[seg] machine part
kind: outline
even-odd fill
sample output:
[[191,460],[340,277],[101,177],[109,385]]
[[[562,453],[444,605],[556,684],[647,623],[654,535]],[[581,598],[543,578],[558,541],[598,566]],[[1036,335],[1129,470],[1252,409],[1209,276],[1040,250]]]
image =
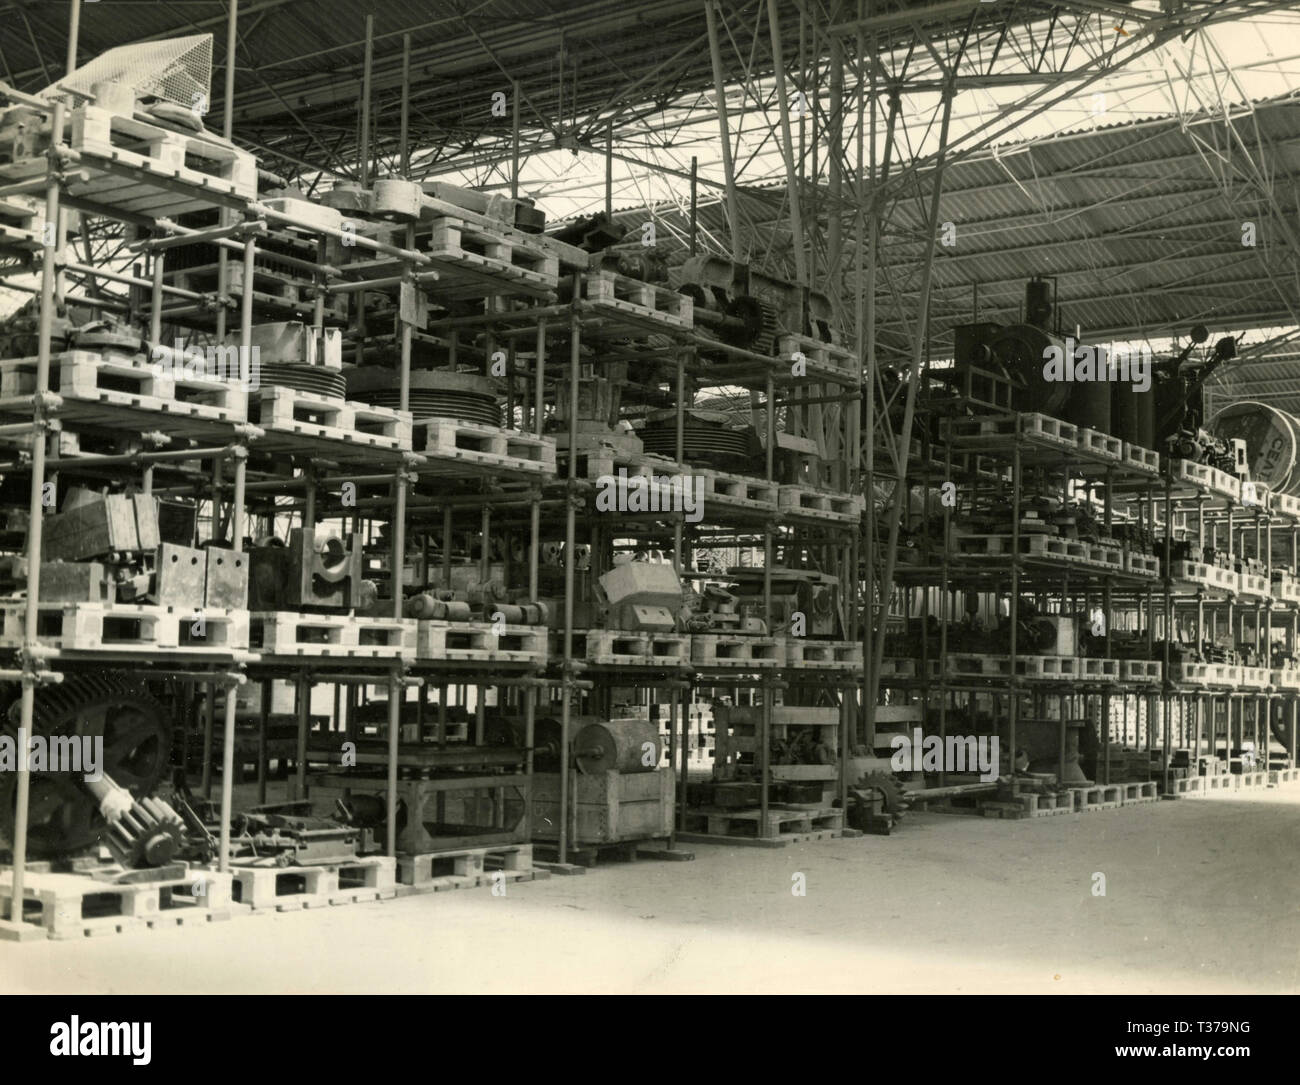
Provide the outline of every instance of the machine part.
[[[410,373],[409,408],[416,422],[434,418],[452,418],[460,421],[496,426],[501,426],[501,411],[496,387],[488,378],[468,373],[457,373],[441,370],[423,370]],[[370,405],[395,409],[400,405],[399,375],[395,370],[380,366],[367,366],[349,370],[347,374],[347,397]]]
[[[1061,418],[1078,426],[1089,428],[1103,433],[1108,432],[1112,421],[1112,382],[1108,379],[1094,379],[1072,383],[1067,402]],[[1092,350],[1095,366],[1104,366],[1108,365],[1104,348],[1079,346],[1080,350]]]
[[1245,441],[1251,479],[1267,486],[1272,492],[1296,495],[1300,490],[1300,421],[1289,412],[1263,402],[1249,400],[1237,402],[1217,412],[1210,421],[1211,431],[1220,438]]
[[648,720],[633,719],[588,723],[577,731],[573,741],[574,760],[579,771],[585,774],[613,771],[626,774],[652,771],[658,767],[662,757],[663,747],[657,722]]
[[211,608],[228,609],[246,609],[248,601],[249,567],[246,554],[216,546],[206,546],[206,572],[204,596],[204,605]]
[[131,361],[143,350],[143,340],[128,327],[109,321],[96,321],[75,329],[70,338],[72,348],[98,353],[106,360]]
[[261,865],[300,866],[335,863],[355,857],[360,835],[359,828],[330,819],[308,816],[257,811],[249,811],[236,815],[231,822],[237,852],[242,858],[251,855],[262,861]]
[[268,542],[249,550],[249,608],[255,610],[281,610],[309,606],[360,608],[366,605],[363,573],[364,565],[359,535],[350,534],[346,540],[333,536],[312,540],[310,546],[302,528],[292,529],[288,547]]
[[[162,706],[144,687],[128,676],[111,672],[99,675],[69,675],[63,683],[40,688],[35,695],[32,739],[102,739],[101,771],[138,800],[151,794],[167,772],[171,742],[171,725]],[[60,858],[94,844],[106,827],[95,796],[87,787],[83,772],[35,771],[30,776],[28,851],[32,858]],[[17,775],[0,772],[0,838],[11,843]],[[17,743],[20,714],[16,695],[6,714],[3,732]]]
[[489,620],[494,620],[496,615],[500,614],[500,620],[512,625],[535,625],[546,624],[546,608],[541,604],[485,604],[484,615]]
[[896,818],[903,816],[910,804],[909,797],[901,784],[891,775],[880,772],[869,772],[864,775],[855,786],[855,791],[879,798],[885,812]]
[[408,617],[430,620],[469,621],[472,616],[472,608],[469,602],[450,598],[451,592],[441,592],[436,594],[425,592],[407,599],[404,604],[403,612]]
[[261,385],[267,387],[284,387],[311,394],[340,399],[347,398],[346,381],[341,371],[323,366],[292,363],[264,362],[259,363],[258,375]]
[[200,549],[164,543],[157,550],[153,596],[157,604],[193,610],[205,606],[205,586],[208,556]]
[[1155,446],[1161,451],[1197,438],[1205,423],[1205,385],[1210,376],[1224,363],[1235,358],[1237,341],[1230,336],[1218,339],[1208,359],[1198,366],[1190,367],[1184,366],[1195,347],[1209,340],[1209,331],[1199,324],[1192,329],[1188,345],[1174,358],[1157,363],[1155,370]]
[[104,841],[119,862],[126,867],[159,867],[171,862],[185,844],[185,829],[179,815],[162,799],[146,796],[137,800],[106,775],[98,781],[87,781],[85,786],[99,802],[99,812],[107,824]]
[[1108,433],[1122,440],[1147,449],[1155,449],[1155,402],[1154,385],[1145,391],[1140,391],[1132,381],[1115,381],[1111,390],[1111,424]]
[[[75,102],[83,97],[94,97],[96,88],[106,84],[117,84],[132,88],[132,98],[156,97],[189,109],[201,98],[206,101],[211,86],[213,37],[210,33],[185,36],[121,46],[109,49],[67,75],[41,92],[41,96],[51,100],[61,94]],[[77,98],[68,93],[77,91]]]
[[[683,457],[689,463],[697,463],[723,470],[733,470],[739,473],[751,473],[762,451],[758,436],[750,425],[735,426],[735,418],[727,413],[693,410],[686,411],[683,427]],[[676,416],[674,411],[656,411],[648,416],[647,423],[638,433],[646,452],[676,459]]]
[[[337,376],[342,364],[342,335],[338,329],[330,328],[318,329],[299,321],[287,321],[253,325],[250,333],[249,352],[257,361],[264,383],[279,383],[265,378],[269,369],[290,367],[296,368],[327,369]],[[297,386],[285,381],[291,388]]]
[[1014,404],[1019,411],[1043,413],[1053,417],[1062,417],[1074,385],[1070,382],[1048,381],[1043,376],[1044,359],[1052,348],[1065,352],[1065,341],[1036,326],[1025,324],[1000,328],[984,343],[996,367],[1006,373],[1013,385]]
[[598,252],[620,241],[625,233],[603,211],[588,218],[578,220],[564,227],[552,235],[556,240],[576,246],[590,253]]

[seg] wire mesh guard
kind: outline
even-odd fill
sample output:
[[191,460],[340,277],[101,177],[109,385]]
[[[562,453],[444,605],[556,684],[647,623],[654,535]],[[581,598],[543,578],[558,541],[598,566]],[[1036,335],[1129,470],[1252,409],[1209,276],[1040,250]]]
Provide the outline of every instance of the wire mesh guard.
[[75,91],[81,96],[92,97],[94,84],[117,83],[132,87],[137,97],[155,96],[190,109],[201,96],[205,101],[210,91],[213,41],[210,33],[134,44],[112,48],[45,89],[40,96],[52,99],[65,91]]

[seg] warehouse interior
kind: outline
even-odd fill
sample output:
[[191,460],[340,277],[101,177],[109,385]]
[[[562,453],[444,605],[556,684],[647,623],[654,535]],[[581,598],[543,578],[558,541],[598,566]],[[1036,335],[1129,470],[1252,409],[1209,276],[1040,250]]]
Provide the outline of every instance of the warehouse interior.
[[334,0],[0,0],[0,989],[27,992],[1294,992],[1296,865],[1285,857],[1300,818],[1300,11],[1283,0],[485,0],[461,6]]

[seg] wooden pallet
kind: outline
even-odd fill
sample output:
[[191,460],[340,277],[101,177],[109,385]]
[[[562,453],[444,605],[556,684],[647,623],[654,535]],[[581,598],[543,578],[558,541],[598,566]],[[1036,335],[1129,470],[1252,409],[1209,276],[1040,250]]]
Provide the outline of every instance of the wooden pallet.
[[1124,550],[1124,570],[1130,574],[1158,578],[1160,574],[1160,559],[1153,555],[1138,553]]
[[417,631],[415,619],[386,619],[340,615],[307,614],[287,611],[271,611],[250,613],[250,648],[266,655],[351,659],[392,659],[415,656]]
[[[1019,548],[1022,556],[1115,571],[1124,571],[1124,560],[1122,547],[1074,539],[1066,539],[1039,533],[1026,533],[1019,537]],[[988,535],[972,534],[961,534],[956,537],[959,555],[968,559],[991,558],[1005,558],[1012,553],[1013,537],[1009,534]]]
[[1120,808],[1123,800],[1123,789],[1121,785],[1088,785],[1080,787],[1069,787],[1075,793],[1075,804],[1077,812],[1098,812],[1102,810]]
[[687,634],[663,634],[632,632],[615,630],[576,631],[575,636],[583,638],[583,644],[575,647],[575,654],[593,665],[614,665],[673,667],[685,667],[691,664],[691,636]]
[[[24,881],[24,920],[38,926],[50,940],[75,939],[231,919],[231,874],[197,869],[157,881],[120,884],[83,874],[52,873],[28,871]],[[7,909],[12,898],[12,870],[0,871],[0,910]]]
[[19,194],[0,198],[0,252],[13,252],[28,254],[41,251],[44,246],[44,203],[31,196]]
[[457,474],[469,467],[497,472],[505,470],[541,475],[553,475],[556,471],[556,446],[552,439],[487,425],[432,417],[420,423],[416,430],[417,451],[430,461],[420,469],[426,474]]
[[1123,442],[1119,439],[1099,431],[1084,427],[1080,427],[1076,433],[1077,446],[1082,450],[1090,453],[1095,456],[1119,462],[1123,461]]
[[762,841],[784,843],[831,838],[842,835],[843,811],[832,808],[809,809],[786,808],[774,804],[769,806],[767,820],[763,821],[761,808],[745,810],[716,807],[705,807],[685,811],[686,832],[678,834],[678,840],[703,841],[725,843],[731,841]]
[[862,372],[855,350],[800,335],[784,334],[777,338],[777,353],[781,358],[794,364],[798,356],[802,357],[805,371],[803,375],[810,379],[815,379],[819,376],[831,375],[852,380],[860,380]]
[[1300,498],[1284,493],[1277,493],[1272,495],[1272,503],[1275,511],[1295,521],[1300,521]]
[[782,514],[857,525],[865,510],[865,500],[862,495],[844,494],[796,485],[781,485],[779,492],[778,503]]
[[1158,785],[1156,781],[1146,781],[1116,785],[1120,788],[1122,805],[1126,807],[1132,805],[1160,802],[1160,796],[1158,792]]
[[751,477],[726,474],[710,470],[696,470],[693,474],[702,481],[704,500],[715,504],[764,512],[776,512],[780,488],[778,484]]
[[809,640],[801,637],[787,636],[785,640],[787,657],[785,665],[789,668],[860,672],[863,668],[862,645],[856,642]]
[[1077,449],[1079,428],[1069,423],[1038,413],[1021,413],[1009,416],[995,416],[965,419],[953,419],[950,424],[954,445],[961,448],[997,447],[1018,436],[1026,439],[1032,444],[1051,449]]
[[238,860],[232,862],[232,899],[235,904],[254,912],[287,911],[388,899],[396,896],[396,859],[388,856],[373,856],[320,865],[279,867],[239,865]]
[[633,862],[643,859],[671,861],[694,861],[695,853],[671,847],[669,837],[648,837],[642,839],[597,843],[581,843],[567,847],[565,869],[554,862],[558,859],[558,847],[555,843],[535,841],[533,847],[542,867],[552,869],[555,873],[584,874],[586,869],[598,866],[601,859],[606,861]]
[[473,662],[505,662],[544,665],[548,658],[548,629],[543,626],[499,625],[489,622],[457,622],[423,619],[418,622],[415,658],[423,660]]
[[1271,597],[1275,603],[1285,603],[1300,605],[1300,582],[1288,575],[1275,572],[1270,587]]
[[1187,584],[1196,585],[1218,592],[1237,593],[1239,586],[1239,575],[1232,570],[1202,562],[1188,561],[1174,561],[1170,573],[1172,580]]
[[1270,686],[1271,672],[1269,668],[1241,666],[1237,668],[1240,675],[1239,686],[1264,690]]
[[1160,453],[1129,442],[1123,442],[1122,460],[1129,469],[1153,476],[1158,476],[1160,471]]
[[1168,462],[1170,474],[1174,481],[1190,484],[1236,501],[1241,499],[1241,484],[1239,479],[1235,476],[1216,468],[1183,459],[1175,459]]
[[1184,661],[1178,664],[1173,679],[1176,683],[1204,688],[1216,688],[1238,685],[1237,668],[1226,664],[1191,662]]
[[397,856],[397,892],[399,896],[480,887],[493,887],[513,882],[540,880],[550,877],[549,873],[535,865],[532,844],[506,844],[474,848],[461,848],[422,854]]
[[[66,652],[111,653],[142,649],[197,655],[214,653],[227,654],[248,649],[250,633],[249,613],[243,610],[191,609],[177,607],[83,602],[39,604],[37,640],[44,647]],[[21,647],[24,639],[25,603],[0,604],[0,647]]]
[[[168,358],[160,353],[157,366],[144,361],[142,356],[129,359],[108,359],[95,352],[76,350],[56,354],[51,360],[50,390],[69,402],[94,404],[225,423],[238,423],[246,419],[245,390],[240,382],[199,375],[178,377]],[[37,360],[34,356],[0,361],[0,411],[7,407],[6,401],[21,401],[35,393]]]
[[784,665],[786,654],[783,637],[757,637],[716,634],[693,634],[691,638],[692,663],[699,668],[711,669],[720,668],[747,670],[774,669]]
[[1083,657],[1078,660],[1081,676],[1086,679],[1104,681],[1118,681],[1121,676],[1121,661],[1116,659]]
[[[80,156],[78,166],[92,170],[92,180],[74,182],[69,189],[71,195],[90,198],[99,204],[122,210],[168,216],[211,207],[214,195],[248,201],[257,197],[258,166],[254,156],[208,133],[188,133],[122,115],[86,103],[71,111],[69,144]],[[126,168],[135,184],[125,183],[112,171],[106,178],[95,168],[101,164]]]
[[946,672],[948,677],[957,678],[1005,678],[1010,676],[1011,672],[1010,660],[1009,656],[970,653],[949,652],[946,661]]
[[1160,683],[1163,679],[1163,665],[1162,661],[1137,660],[1127,659],[1120,661],[1120,677],[1123,681],[1143,683]]
[[1238,583],[1237,590],[1238,594],[1264,600],[1271,598],[1271,587],[1270,580],[1264,576],[1248,572],[1237,573]]
[[1073,794],[1067,791],[1063,793],[1039,794],[1021,794],[1005,799],[978,799],[975,803],[975,809],[982,817],[1006,820],[1018,820],[1069,815],[1079,812],[1075,809]]
[[1079,657],[1051,655],[1029,655],[1016,657],[1016,676],[1029,680],[1052,681],[1083,680],[1089,676],[1088,664],[1100,662]]
[[272,434],[283,434],[349,444],[360,447],[408,452],[412,446],[412,419],[409,411],[398,411],[311,393],[283,386],[262,388],[248,395],[249,420]]
[[1270,685],[1279,690],[1300,690],[1300,670],[1289,668],[1283,669],[1272,669],[1270,675]]
[[558,285],[559,262],[549,251],[529,240],[528,236],[505,227],[495,229],[479,223],[450,217],[436,219],[427,227],[421,226],[418,236],[428,238],[427,252],[437,265],[449,265],[454,269],[465,269],[499,278],[513,286],[528,286],[547,292],[555,291]]
[[648,327],[659,325],[665,329],[690,330],[693,326],[693,302],[689,296],[604,269],[593,269],[581,276],[582,297],[592,309],[629,317]]
[[886,658],[882,660],[880,673],[882,677],[916,677],[918,660],[903,658]]

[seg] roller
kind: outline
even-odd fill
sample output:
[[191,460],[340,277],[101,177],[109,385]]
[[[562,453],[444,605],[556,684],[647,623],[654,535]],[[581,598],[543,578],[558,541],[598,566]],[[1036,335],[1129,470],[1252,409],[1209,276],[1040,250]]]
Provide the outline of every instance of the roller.
[[461,621],[469,621],[472,615],[472,609],[468,602],[440,598],[431,593],[422,593],[406,600],[402,609],[406,616],[419,619]]
[[653,771],[659,766],[663,750],[657,722],[645,720],[619,720],[615,721],[588,723],[577,731],[573,744],[575,764],[586,775],[612,770],[621,773],[641,773]]

